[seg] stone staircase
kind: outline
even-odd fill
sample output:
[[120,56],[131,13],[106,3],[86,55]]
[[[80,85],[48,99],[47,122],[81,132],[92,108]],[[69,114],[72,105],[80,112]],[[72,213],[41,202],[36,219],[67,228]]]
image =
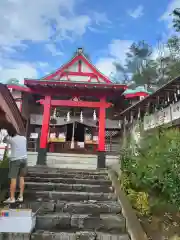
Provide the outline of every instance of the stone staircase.
[[50,168],[41,166],[39,167],[29,167],[29,171],[26,180],[25,200],[24,207],[31,207],[35,211],[39,210],[37,214],[37,218],[35,231],[31,234],[30,239],[37,240],[50,240],[52,239],[57,240],[61,239],[66,240],[84,240],[88,239],[95,240],[103,240],[107,239],[111,240],[131,240],[127,232],[125,219],[121,212],[121,207],[118,203],[106,171],[85,170],[73,170]]

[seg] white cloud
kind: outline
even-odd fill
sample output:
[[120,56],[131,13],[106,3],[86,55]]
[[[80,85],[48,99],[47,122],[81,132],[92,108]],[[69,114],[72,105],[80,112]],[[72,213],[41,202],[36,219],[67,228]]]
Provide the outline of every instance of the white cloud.
[[112,58],[100,58],[96,64],[97,69],[101,71],[101,72],[107,76],[111,76],[109,75],[115,71],[115,68],[113,64],[114,59]]
[[63,54],[63,52],[58,50],[56,47],[56,45],[51,43],[49,43],[45,45],[46,49],[53,55],[51,56],[62,56]]
[[144,14],[144,7],[141,5],[137,6],[135,9],[131,10],[133,9],[127,11],[128,15],[135,19],[142,17]]
[[[16,46],[22,44],[24,40],[35,41],[47,41],[51,37],[56,36],[64,38],[70,34],[74,33],[78,35],[83,35],[87,26],[90,24],[91,20],[88,16],[84,15],[76,15],[74,12],[75,0],[45,0],[33,0],[29,1],[25,0],[18,0],[14,1],[10,0],[1,0],[0,5],[0,45]],[[52,25],[55,29],[53,31]]]
[[38,62],[37,64],[39,68],[44,69],[44,68],[48,68],[49,67],[49,63],[45,62]]
[[94,19],[96,24],[99,25],[101,25],[103,23],[107,24],[111,24],[111,22],[108,18],[106,14],[107,13],[102,13],[94,12],[92,13],[93,15],[93,19]]
[[125,40],[115,39],[109,44],[108,49],[108,53],[109,57],[101,58],[97,61],[96,66],[101,72],[108,76],[113,72],[115,71],[115,68],[113,64],[114,61],[119,61],[122,65],[125,64],[126,54],[129,50],[129,48],[133,42],[134,41],[129,40]]
[[129,50],[130,46],[132,45],[133,41],[129,40],[124,40],[114,39],[116,40],[112,40],[112,41],[109,45],[109,53],[111,57],[112,55],[112,57],[117,59],[118,60],[123,64],[125,63],[125,61],[126,55]]
[[[7,67],[1,66],[0,67],[0,78],[2,82],[5,82],[11,78],[15,78],[19,80],[21,82],[19,83],[24,83],[24,78],[36,78],[38,77],[38,73],[35,67],[29,63],[23,62],[13,62],[9,61]],[[10,65],[11,63],[11,67]]]
[[[82,0],[30,0],[32,1],[24,0],[1,0],[0,4],[0,77],[4,82],[10,78],[18,78],[21,82],[24,77],[36,77],[39,65],[29,63],[26,56],[27,61],[23,62],[16,60],[15,56],[21,57],[21,51],[28,46],[28,42],[33,43],[39,43],[44,44],[46,50],[48,49],[52,55],[62,55],[62,52],[56,48],[56,41],[60,42],[65,39],[68,40],[76,39],[76,37],[80,37],[85,34],[86,30],[95,24],[96,26],[101,22],[109,22],[105,14],[96,13],[94,16],[85,14],[77,14],[75,10],[78,4]],[[51,44],[52,40],[55,44]],[[14,60],[11,59],[12,54]],[[4,62],[4,56],[6,59]]]

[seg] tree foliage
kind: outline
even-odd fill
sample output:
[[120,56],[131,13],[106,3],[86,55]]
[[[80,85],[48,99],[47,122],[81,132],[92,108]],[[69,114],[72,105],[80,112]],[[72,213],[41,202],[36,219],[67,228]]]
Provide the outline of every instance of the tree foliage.
[[123,175],[122,183],[125,189],[128,193],[133,190],[137,192],[143,192],[147,194],[146,196],[154,196],[168,203],[180,208],[180,145],[180,132],[177,130],[156,130],[143,136],[140,142],[140,146],[138,149],[138,155],[132,155],[132,149],[127,148],[125,152],[122,157],[123,164],[122,165],[124,177]]
[[131,45],[125,59],[125,64],[123,65],[119,62],[116,61],[114,64],[116,71],[114,75],[117,82],[129,83],[133,84],[134,82],[135,86],[145,85],[149,88],[153,87],[151,86],[159,87],[161,86],[180,74],[180,38],[174,35],[168,39],[166,43],[159,42],[154,50],[149,44],[144,41],[140,41]]
[[172,14],[173,16],[173,26],[178,33],[180,30],[180,8],[175,8],[177,9],[174,9]]

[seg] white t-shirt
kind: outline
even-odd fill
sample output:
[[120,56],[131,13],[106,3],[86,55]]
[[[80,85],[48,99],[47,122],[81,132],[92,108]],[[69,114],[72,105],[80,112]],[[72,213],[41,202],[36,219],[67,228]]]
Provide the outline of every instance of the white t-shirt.
[[18,135],[17,135],[13,137],[6,136],[8,137],[5,137],[4,142],[8,144],[10,144],[11,149],[10,160],[12,161],[16,160],[27,159],[27,142],[26,137]]

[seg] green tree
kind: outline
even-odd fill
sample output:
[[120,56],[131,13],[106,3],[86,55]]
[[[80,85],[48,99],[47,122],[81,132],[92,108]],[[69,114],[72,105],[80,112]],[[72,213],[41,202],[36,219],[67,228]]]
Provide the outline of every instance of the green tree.
[[171,203],[180,208],[180,183],[179,179],[180,173],[180,132],[177,130],[157,129],[148,133],[146,132],[141,134],[140,146],[138,146],[138,155],[133,155],[131,150],[127,145],[126,153],[123,157],[122,171],[128,176],[129,186],[133,189],[137,191],[143,191],[164,201],[167,203]]
[[[125,61],[125,65],[123,65],[119,62],[114,62],[114,65],[116,70],[114,76],[115,79],[120,79],[120,83],[121,82],[128,84],[130,87],[133,86],[144,85],[148,83],[149,83],[149,79],[152,79],[148,74],[149,72],[153,72],[152,76],[154,77],[155,74],[154,69],[152,65],[152,60],[151,62],[150,57],[152,53],[152,49],[150,45],[149,45],[144,41],[140,41],[136,43],[133,43],[130,47]],[[149,76],[146,80],[147,74]]]
[[157,85],[157,76],[158,78],[157,70],[157,66],[155,61],[151,60],[149,60],[146,65],[142,69],[140,73],[140,71],[133,74],[132,79],[136,84],[137,86],[142,85],[147,85],[148,88],[152,86],[150,85]]
[[168,39],[167,44],[168,49],[170,53],[171,58],[174,60],[179,60],[180,58],[180,38],[177,36],[176,35],[172,36],[172,37]]
[[126,66],[130,72],[131,71],[133,73],[137,72],[141,72],[143,68],[145,68],[147,64],[148,59],[149,60],[152,53],[152,48],[149,44],[144,41],[140,41],[137,43],[133,43],[130,48],[128,54],[127,52]]
[[180,30],[180,8],[175,8],[177,9],[174,9],[172,13],[173,17],[173,26],[178,33]]

